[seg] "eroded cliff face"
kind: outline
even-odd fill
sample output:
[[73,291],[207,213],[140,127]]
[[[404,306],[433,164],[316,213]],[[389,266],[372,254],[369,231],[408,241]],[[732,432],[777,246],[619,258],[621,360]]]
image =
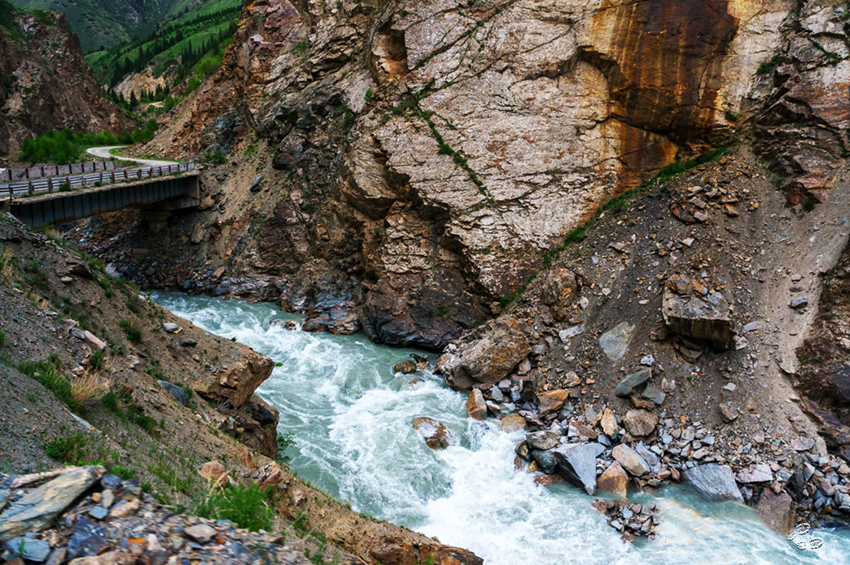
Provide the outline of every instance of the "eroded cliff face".
[[[328,313],[333,304],[362,305],[361,326],[377,340],[439,348],[492,315],[498,299],[512,296],[543,263],[544,255],[611,198],[643,182],[668,163],[728,142],[736,123],[745,119],[771,91],[756,70],[783,46],[782,26],[794,2],[773,0],[745,2],[652,0],[567,2],[532,0],[497,1],[305,2],[261,1],[247,6],[221,72],[180,113],[178,109],[153,145],[165,153],[193,154],[221,147],[262,175],[260,184],[247,191],[245,173],[207,177],[211,211],[183,230],[199,225],[195,239],[213,263],[227,265],[222,280],[257,271],[272,278],[288,304],[325,315],[320,324],[333,329],[337,318]],[[148,284],[182,284],[190,272],[164,254],[156,260],[173,274],[150,276]],[[319,304],[309,298],[325,288],[310,275],[344,280],[337,295]],[[267,153],[246,161],[239,154],[253,142]],[[201,277],[186,286],[211,288]]]
[[131,121],[122,114],[120,110],[105,99],[100,87],[83,56],[78,37],[71,32],[66,19],[61,13],[41,12],[39,17],[23,12],[16,12],[0,29],[0,147],[0,164],[7,155],[16,160],[23,138],[45,133],[49,128],[60,129],[67,128],[83,131],[120,133],[123,128],[131,126]]

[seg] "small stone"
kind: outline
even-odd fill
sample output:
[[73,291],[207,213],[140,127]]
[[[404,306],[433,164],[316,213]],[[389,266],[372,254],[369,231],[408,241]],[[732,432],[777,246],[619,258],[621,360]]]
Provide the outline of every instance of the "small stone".
[[605,492],[609,492],[624,498],[627,496],[627,492],[628,476],[619,462],[615,461],[597,478],[597,490]]
[[103,508],[108,509],[111,507],[114,502],[115,498],[113,490],[106,489],[101,495],[101,500],[100,504]]
[[98,505],[92,508],[88,513],[89,515],[98,520],[102,520],[107,517],[109,513],[108,509]]
[[644,391],[641,396],[642,398],[647,399],[660,406],[665,401],[666,395],[662,390],[650,382],[646,387]]
[[210,526],[205,524],[198,524],[185,528],[183,531],[184,534],[198,543],[205,544],[209,542],[216,534],[216,530]]
[[739,472],[736,477],[737,482],[743,484],[770,482],[773,480],[773,475],[769,466],[765,464],[757,464],[752,470],[744,472]]
[[211,481],[216,481],[228,471],[223,464],[216,460],[212,460],[204,464],[199,471],[200,476]]
[[648,435],[654,431],[658,421],[658,416],[655,414],[642,409],[629,410],[623,420],[623,424],[626,429],[632,436],[639,437]]
[[624,469],[635,476],[641,476],[650,472],[649,466],[645,460],[636,451],[624,444],[619,444],[612,451],[612,457],[621,464]]
[[134,514],[140,508],[141,504],[140,499],[134,499],[130,501],[114,507],[110,512],[109,517],[112,518],[122,518]]
[[549,391],[538,394],[539,411],[542,418],[557,412],[561,409],[568,398],[568,391],[561,389]]
[[730,382],[723,387],[723,389],[730,392],[734,392],[736,390],[737,386],[733,383]]
[[652,372],[651,368],[645,368],[638,371],[627,376],[618,384],[614,391],[615,396],[625,397],[629,396],[633,390],[646,382],[651,378]]
[[627,349],[628,343],[635,326],[626,322],[623,322],[602,335],[599,339],[599,344],[603,351],[612,361],[616,361],[623,357]]
[[189,407],[190,403],[190,398],[187,392],[181,387],[167,381],[160,380],[158,383],[163,388],[176,400],[185,407]]
[[168,333],[174,333],[178,331],[179,327],[176,323],[166,322],[162,324],[164,331]]
[[543,450],[543,451],[552,449],[560,444],[560,433],[548,430],[544,430],[542,431],[532,432],[526,435],[526,441],[532,449]]
[[101,486],[106,490],[116,490],[123,487],[123,480],[119,477],[113,474],[105,474],[101,479]]
[[798,297],[791,300],[789,306],[794,309],[800,309],[805,307],[808,305],[808,301],[806,297]]
[[726,423],[730,423],[734,421],[739,415],[725,402],[718,406],[719,411],[722,418]]
[[811,438],[805,438],[799,439],[795,438],[791,443],[792,448],[796,451],[801,452],[810,450],[815,444],[815,440]]
[[603,413],[601,421],[601,425],[603,430],[605,434],[612,437],[619,432],[619,428],[616,417],[613,411],[607,408],[606,408]]
[[15,555],[29,561],[40,563],[44,562],[48,557],[50,553],[50,544],[45,541],[32,539],[25,537],[16,537],[6,542],[6,548]]
[[510,414],[504,418],[499,422],[500,428],[504,433],[511,433],[517,431],[527,429],[527,421],[522,415],[515,413],[514,414]]

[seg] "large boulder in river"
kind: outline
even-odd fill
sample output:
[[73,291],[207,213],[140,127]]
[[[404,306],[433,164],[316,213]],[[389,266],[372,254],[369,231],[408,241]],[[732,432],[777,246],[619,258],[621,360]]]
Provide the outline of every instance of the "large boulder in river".
[[589,495],[593,495],[596,489],[596,459],[605,449],[600,443],[579,443],[564,445],[552,451],[558,463],[557,470],[569,482],[585,490]]
[[429,447],[435,450],[444,449],[451,445],[456,445],[457,441],[449,429],[442,423],[427,417],[417,417],[412,422],[413,426]]
[[488,409],[483,394],[480,389],[472,389],[466,403],[467,413],[469,417],[478,420],[486,420]]
[[274,367],[274,363],[272,359],[260,354],[245,346],[239,346],[241,357],[217,373],[204,371],[199,379],[191,383],[192,388],[200,395],[218,402],[226,402],[234,408],[238,408],[250,398],[259,385],[269,377]]
[[393,370],[394,373],[411,374],[416,372],[417,368],[415,362],[411,360],[405,360],[394,365]]
[[627,490],[629,477],[619,462],[615,461],[599,476],[597,483],[597,488],[599,491],[608,492],[624,498],[627,496]]
[[511,317],[502,317],[481,333],[476,340],[461,344],[457,351],[444,354],[438,361],[437,365],[446,382],[455,390],[470,390],[475,383],[491,384],[499,381],[505,377],[529,354],[531,349],[527,338],[516,319]]
[[684,471],[683,476],[684,482],[692,486],[706,499],[710,501],[718,501],[731,500],[743,502],[743,498],[730,467],[723,465],[712,463],[691,468]]
[[759,515],[771,529],[783,535],[787,535],[794,526],[795,504],[788,493],[782,492],[777,495],[769,488],[765,488],[762,493],[756,508],[756,510]]

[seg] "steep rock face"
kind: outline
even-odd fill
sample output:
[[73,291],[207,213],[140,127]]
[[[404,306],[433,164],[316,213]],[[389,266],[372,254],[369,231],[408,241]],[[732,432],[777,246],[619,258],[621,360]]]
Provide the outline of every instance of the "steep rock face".
[[44,133],[50,128],[100,132],[106,130],[117,133],[132,123],[120,111],[104,98],[101,89],[83,56],[77,36],[71,33],[64,14],[40,12],[39,17],[23,12],[15,12],[13,17],[0,28],[0,154],[0,158],[17,155],[23,138]]
[[[231,233],[232,247],[257,250],[249,259],[225,259],[231,271],[296,276],[304,265],[319,257],[362,289],[363,325],[373,337],[390,343],[440,347],[490,317],[492,302],[514,294],[543,262],[543,255],[611,198],[632,188],[678,157],[721,143],[731,133],[730,120],[755,106],[751,96],[759,65],[769,59],[784,39],[779,26],[794,3],[777,0],[743,2],[654,0],[557,2],[549,0],[406,2],[291,3],[284,0],[261,0],[244,10],[234,44],[228,51],[221,71],[153,145],[162,151],[194,154],[211,148],[242,149],[252,128],[275,154],[256,163],[272,192],[261,229]],[[239,198],[245,189],[218,175],[226,197]],[[251,222],[244,212],[226,212],[235,224]]]

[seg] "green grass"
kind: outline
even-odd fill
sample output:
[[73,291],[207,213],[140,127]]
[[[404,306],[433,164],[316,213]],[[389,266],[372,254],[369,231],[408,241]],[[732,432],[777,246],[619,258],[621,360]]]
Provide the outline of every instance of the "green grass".
[[23,139],[19,160],[35,163],[67,164],[80,160],[88,147],[115,145],[127,145],[149,141],[153,136],[158,127],[156,119],[149,119],[144,125],[139,127],[132,133],[125,131],[120,137],[107,132],[97,134],[88,132],[77,132],[67,129],[59,131],[50,129],[44,135]]
[[274,510],[267,504],[268,493],[260,490],[257,484],[253,483],[249,486],[236,485],[208,491],[204,497],[196,503],[193,509],[196,514],[202,517],[220,520],[230,520],[240,527],[253,531],[265,530],[271,532],[274,516]]
[[88,443],[88,438],[83,434],[79,432],[75,432],[49,440],[45,445],[45,449],[48,456],[60,460],[69,465],[76,465],[81,462],[86,458],[86,447]]
[[138,344],[142,343],[142,333],[141,329],[136,326],[126,319],[122,319],[120,322],[120,326],[124,331],[127,338],[131,343]]
[[18,365],[18,370],[22,373],[35,380],[52,392],[58,399],[64,403],[74,412],[79,412],[81,408],[73,399],[72,394],[72,388],[70,383],[59,371],[61,363],[58,357],[53,357],[46,360],[23,362]]

